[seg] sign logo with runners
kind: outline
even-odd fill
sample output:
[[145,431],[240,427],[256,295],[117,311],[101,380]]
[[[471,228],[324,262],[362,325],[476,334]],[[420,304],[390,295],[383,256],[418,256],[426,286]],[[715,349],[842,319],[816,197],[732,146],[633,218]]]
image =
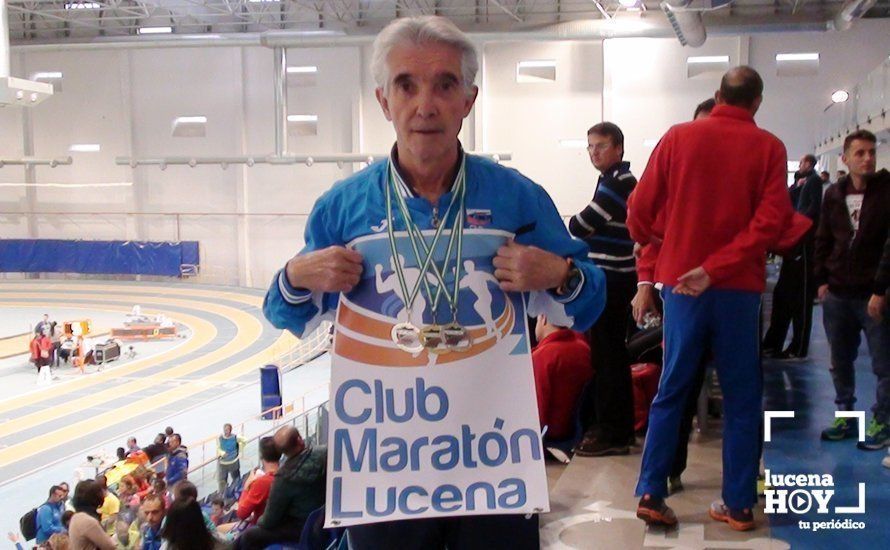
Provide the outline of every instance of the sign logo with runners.
[[[866,483],[858,483],[857,506],[841,506],[831,503],[836,493],[835,480],[831,474],[804,473],[800,472],[788,473],[778,473],[765,469],[765,499],[764,514],[785,514],[790,513],[801,515],[813,513],[823,515],[833,514],[838,515],[865,514],[865,499]],[[859,530],[865,528],[865,522],[849,518],[820,521],[798,521],[799,528],[813,531],[828,530]],[[794,418],[794,411],[766,411],[764,418],[764,442],[770,442],[772,438],[771,423],[773,418]],[[837,411],[834,415],[838,418],[857,418],[859,430],[858,437],[859,441],[865,441],[865,413],[861,411]]]

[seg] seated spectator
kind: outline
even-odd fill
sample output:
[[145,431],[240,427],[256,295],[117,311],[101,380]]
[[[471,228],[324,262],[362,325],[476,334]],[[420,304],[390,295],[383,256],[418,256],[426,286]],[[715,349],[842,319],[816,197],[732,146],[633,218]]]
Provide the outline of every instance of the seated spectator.
[[47,501],[38,507],[36,519],[37,526],[36,541],[37,545],[44,544],[53,534],[63,532],[62,517],[64,509],[64,504],[63,500],[65,496],[64,490],[59,485],[54,485],[50,488]]
[[138,542],[139,544],[138,536],[134,536],[134,533],[131,533],[131,523],[120,518],[115,524],[115,533],[114,537],[116,542],[116,546],[117,550],[137,550],[139,547]]
[[137,443],[137,439],[131,436],[131,437],[127,439],[127,446],[126,453],[128,457],[132,454],[140,450],[140,448]]
[[201,509],[197,501],[191,498],[176,499],[167,514],[166,519],[161,530],[161,535],[166,549],[173,550],[212,550],[226,548],[225,543],[215,538],[213,534],[207,529]]
[[166,435],[159,433],[155,438],[152,444],[148,445],[142,450],[146,455],[150,463],[153,465],[159,462],[161,463],[155,470],[159,472],[166,470],[162,459],[167,455],[168,451],[166,443]]
[[136,484],[132,475],[124,475],[118,483],[117,491],[121,506],[119,521],[124,519],[127,523],[132,522],[135,516],[135,512],[138,508],[139,504],[138,489]]
[[242,520],[248,520],[251,525],[255,525],[264,512],[271,488],[280,464],[281,452],[275,444],[273,437],[262,437],[259,442],[259,454],[261,461],[261,469],[254,470],[249,474],[244,483],[241,495],[238,502],[237,513],[238,518]]
[[98,509],[103,503],[105,496],[103,485],[93,480],[85,480],[78,483],[76,487],[73,500],[75,512],[70,521],[69,532],[71,546],[77,550],[115,550],[116,546],[113,540],[102,528],[99,521]]
[[[65,510],[62,515],[62,526],[65,532],[68,533],[71,519],[75,513],[73,509],[72,510]],[[72,507],[73,508],[73,504]]]
[[168,448],[169,458],[165,477],[168,487],[171,487],[180,481],[187,479],[187,475],[189,463],[187,448],[181,445],[181,435],[174,433],[168,439]]
[[593,375],[590,359],[590,348],[583,334],[549,323],[545,315],[540,315],[534,331],[539,344],[532,350],[532,358],[540,423],[542,427],[547,426],[546,438],[552,440],[561,440],[572,436],[575,430],[575,417],[578,400],[585,385]]
[[[139,530],[138,538],[142,550],[159,550],[162,544],[161,531],[167,508],[162,497],[156,494],[148,494],[142,502],[140,510],[140,514],[145,518]],[[133,529],[131,526],[130,537],[134,536]]]
[[49,538],[44,547],[47,550],[71,550],[70,538],[67,533],[56,533]]
[[249,528],[236,541],[238,548],[250,550],[262,549],[271,544],[299,541],[303,526],[309,513],[324,504],[325,496],[326,463],[327,449],[322,446],[314,448],[306,445],[298,430],[292,426],[284,426],[275,433],[274,442],[287,459],[275,475],[265,509],[256,526]]
[[120,501],[116,495],[107,488],[107,481],[105,475],[98,475],[94,481],[102,488],[103,494],[103,501],[98,510],[100,517],[100,521],[103,526],[109,533],[113,532],[113,527],[118,515],[120,511]]
[[137,494],[143,502],[146,495],[153,494],[159,496],[165,504],[165,508],[170,508],[171,500],[167,490],[167,485],[165,481],[159,477],[153,481],[151,489],[146,494],[139,493]]
[[[198,493],[197,488],[191,481],[183,480],[176,484],[173,489],[173,502],[191,499],[197,501],[198,499]],[[215,535],[216,533],[216,524],[212,522],[210,516],[202,510],[205,525],[209,531]]]
[[217,497],[213,499],[211,503],[211,507],[210,520],[214,526],[218,526],[222,523],[223,517],[225,513],[225,504],[222,498]]
[[122,447],[120,447],[116,449],[116,454],[117,460],[121,462],[125,461],[127,456],[126,453],[125,449]]

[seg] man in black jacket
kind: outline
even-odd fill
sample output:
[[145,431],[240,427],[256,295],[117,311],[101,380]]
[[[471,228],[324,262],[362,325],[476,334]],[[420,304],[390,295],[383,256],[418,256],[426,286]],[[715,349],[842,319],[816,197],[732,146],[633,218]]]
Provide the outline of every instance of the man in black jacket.
[[322,446],[314,447],[305,443],[297,428],[289,425],[281,428],[274,435],[275,446],[288,458],[277,471],[267,500],[265,509],[256,526],[245,531],[237,541],[237,548],[244,550],[261,549],[276,543],[295,543],[299,541],[304,524],[310,513],[325,503],[327,447]]
[[[868,131],[860,130],[847,136],[842,159],[849,169],[849,176],[840,180],[825,193],[820,224],[816,235],[815,258],[818,295],[823,301],[823,320],[831,351],[831,372],[836,392],[836,403],[841,410],[852,410],[855,402],[854,362],[857,357],[861,332],[865,333],[872,361],[872,368],[878,380],[873,418],[866,431],[866,440],[857,444],[860,449],[877,450],[890,445],[890,321],[884,313],[888,283],[886,276],[879,275],[879,265],[890,263],[890,249],[886,245],[890,223],[890,174],[886,169],[876,173],[876,137]],[[822,432],[822,439],[838,440],[857,436],[857,425],[852,419],[838,418],[833,425]]]
[[[763,354],[768,357],[784,359],[803,359],[807,357],[812,323],[812,311],[816,290],[813,277],[813,238],[811,232],[788,254],[783,257],[779,278],[774,291],[770,325],[763,342]],[[813,220],[813,227],[818,228],[822,196],[822,180],[815,170],[816,160],[814,155],[808,154],[800,159],[799,169],[795,174],[795,184],[790,188],[791,202],[797,211]],[[790,324],[793,328],[791,343],[783,350],[784,341]]]

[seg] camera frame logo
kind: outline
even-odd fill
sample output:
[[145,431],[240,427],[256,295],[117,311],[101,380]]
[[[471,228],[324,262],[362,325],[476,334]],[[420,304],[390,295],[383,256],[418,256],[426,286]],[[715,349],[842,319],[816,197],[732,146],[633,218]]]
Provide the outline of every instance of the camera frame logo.
[[[865,506],[866,483],[858,482],[858,498],[856,506],[832,506],[831,501],[835,494],[835,480],[831,474],[809,472],[775,473],[766,468],[764,493],[765,501],[763,514],[789,514],[804,515],[813,512],[820,515],[861,515],[866,513]],[[812,531],[829,530],[860,530],[865,528],[865,522],[853,518],[831,519],[824,521],[799,520],[798,525],[799,529]],[[795,418],[795,411],[764,411],[764,442],[770,442],[772,438],[771,423],[774,418]],[[835,411],[835,418],[856,418],[858,422],[858,440],[865,441],[865,411]]]

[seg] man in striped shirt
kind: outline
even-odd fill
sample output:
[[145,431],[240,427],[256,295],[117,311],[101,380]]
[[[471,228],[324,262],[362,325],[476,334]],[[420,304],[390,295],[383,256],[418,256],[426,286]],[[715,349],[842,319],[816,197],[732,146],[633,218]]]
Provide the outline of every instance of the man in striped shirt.
[[633,438],[633,397],[629,358],[625,343],[629,307],[636,290],[637,280],[632,240],[626,227],[627,201],[636,184],[628,163],[623,160],[624,136],[619,127],[611,122],[602,122],[588,129],[588,151],[592,164],[601,173],[592,201],[570,220],[569,229],[574,236],[584,239],[590,250],[588,256],[606,275],[607,298],[605,309],[588,334],[591,347],[594,378],[585,398],[584,416],[586,431],[584,438],[574,451],[581,456],[601,456],[628,454]]

